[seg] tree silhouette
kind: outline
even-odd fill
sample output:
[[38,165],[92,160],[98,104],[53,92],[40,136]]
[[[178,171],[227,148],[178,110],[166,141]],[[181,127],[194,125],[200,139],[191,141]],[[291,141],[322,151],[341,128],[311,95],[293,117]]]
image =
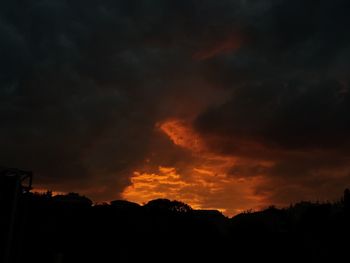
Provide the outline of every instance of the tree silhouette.
[[346,189],[344,190],[343,203],[346,211],[349,211],[350,207],[350,190],[348,189]]
[[[176,200],[160,199],[152,200],[143,206],[124,200],[116,200],[104,205],[92,205],[91,200],[76,193],[54,196],[50,193],[39,194],[24,192],[20,195],[16,222],[25,222],[14,231],[14,247],[17,255],[15,263],[28,262],[42,263],[51,262],[71,263],[82,262],[182,262],[224,262],[231,258],[233,262],[254,262],[258,261],[279,262],[339,262],[347,253],[349,243],[342,238],[350,235],[350,226],[348,213],[350,201],[350,191],[346,189],[342,198],[342,202],[326,203],[301,202],[282,209],[271,206],[264,210],[240,214],[230,219],[215,210],[195,210],[185,203]],[[3,215],[6,210],[6,204],[1,204],[0,209],[0,230],[4,230]],[[5,240],[0,240],[3,247]]]
[[188,205],[182,202],[178,201],[175,200],[171,201],[167,199],[158,199],[150,201],[143,207],[153,210],[160,211],[168,211],[173,212],[186,213],[192,211],[192,208]]
[[115,201],[111,201],[110,204],[113,207],[120,209],[137,209],[141,206],[139,204],[132,202],[124,200],[113,200]]

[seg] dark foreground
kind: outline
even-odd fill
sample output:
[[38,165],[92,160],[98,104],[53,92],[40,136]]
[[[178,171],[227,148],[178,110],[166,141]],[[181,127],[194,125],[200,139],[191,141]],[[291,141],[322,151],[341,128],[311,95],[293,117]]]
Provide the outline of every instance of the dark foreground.
[[[38,263],[63,262],[68,263],[73,262],[188,262],[342,262],[349,258],[350,236],[350,208],[347,191],[341,201],[334,203],[319,204],[303,202],[286,209],[278,209],[271,207],[263,211],[240,214],[230,219],[215,211],[203,211],[193,210],[188,206],[180,202],[161,199],[152,201],[143,206],[125,201],[115,201],[110,204],[92,206],[91,200],[76,194],[52,197],[50,193],[39,195],[26,192],[20,196],[14,224],[14,231],[11,237],[12,242],[10,262],[33,262]],[[2,201],[1,228],[2,233],[1,253],[4,254],[8,238],[8,217],[9,205]]]

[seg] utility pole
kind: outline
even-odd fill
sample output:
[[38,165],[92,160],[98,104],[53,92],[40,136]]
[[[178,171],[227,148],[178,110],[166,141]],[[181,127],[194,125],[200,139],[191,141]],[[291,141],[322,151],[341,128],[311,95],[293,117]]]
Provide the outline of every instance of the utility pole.
[[[9,219],[5,223],[5,230],[7,230],[7,238],[5,241],[4,253],[3,257],[4,259],[4,263],[13,263],[15,259],[14,255],[15,247],[16,222],[18,222],[18,211],[19,199],[22,194],[26,192],[30,191],[32,184],[32,172],[9,168],[0,168],[0,191],[1,209],[7,210],[8,218]],[[27,185],[21,185],[25,182],[23,181],[27,181]],[[8,219],[5,217],[4,216],[4,220]]]

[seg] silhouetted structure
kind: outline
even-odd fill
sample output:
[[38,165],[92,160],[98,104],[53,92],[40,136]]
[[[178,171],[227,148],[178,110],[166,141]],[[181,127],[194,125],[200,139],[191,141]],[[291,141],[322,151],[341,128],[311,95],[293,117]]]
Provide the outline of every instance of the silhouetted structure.
[[1,243],[1,257],[5,263],[10,262],[14,262],[16,254],[19,254],[20,244],[18,239],[20,234],[21,226],[22,222],[21,221],[25,216],[19,206],[20,199],[23,193],[27,193],[31,190],[32,182],[32,173],[28,171],[23,171],[18,169],[8,168],[0,168],[0,196],[1,220],[0,218],[2,234],[3,232]]

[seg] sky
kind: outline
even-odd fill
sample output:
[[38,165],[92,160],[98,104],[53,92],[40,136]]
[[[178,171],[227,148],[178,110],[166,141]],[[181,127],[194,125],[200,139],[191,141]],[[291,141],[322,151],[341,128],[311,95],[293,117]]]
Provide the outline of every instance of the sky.
[[324,201],[337,199],[350,184],[350,105],[349,82],[350,51],[349,16],[350,4],[349,0],[263,0],[75,0],[43,0],[23,1],[18,0],[0,2],[0,165],[34,171],[34,188],[65,192],[79,192],[99,202],[121,199],[142,203],[158,198],[177,199],[199,209],[217,209],[230,216],[251,209],[260,209],[271,205],[284,206],[303,200]]

